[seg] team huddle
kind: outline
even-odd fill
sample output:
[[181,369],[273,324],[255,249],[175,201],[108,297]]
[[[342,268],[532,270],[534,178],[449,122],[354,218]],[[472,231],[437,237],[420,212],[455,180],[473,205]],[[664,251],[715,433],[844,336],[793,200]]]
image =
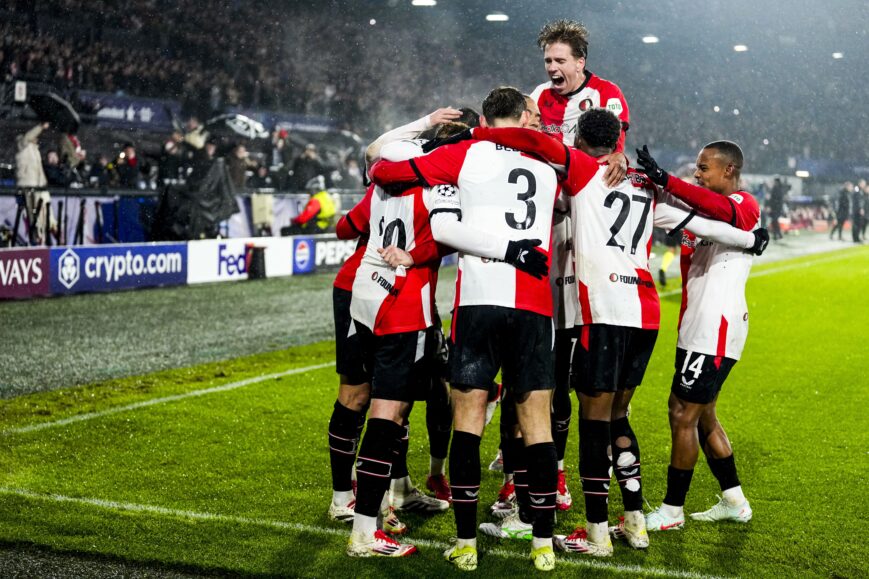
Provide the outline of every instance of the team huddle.
[[[409,530],[397,515],[405,509],[433,513],[454,509],[457,542],[443,555],[460,570],[477,569],[477,533],[530,541],[532,562],[539,571],[555,569],[555,549],[594,556],[612,556],[614,537],[637,549],[649,548],[649,531],[679,530],[685,524],[683,507],[701,447],[723,496],[710,510],[691,515],[696,521],[749,521],[753,513],[742,491],[730,443],[714,409],[725,378],[740,357],[748,333],[748,313],[744,289],[754,255],[761,255],[768,241],[754,197],[738,188],[743,159],[739,146],[729,141],[710,142],[698,153],[694,185],[668,175],[645,148],[637,151],[639,170],[631,169],[623,152],[630,113],[619,87],[586,71],[587,33],[579,23],[559,20],[544,27],[538,39],[550,80],[526,96],[510,86],[493,89],[482,103],[482,113],[445,108],[379,137],[366,151],[370,185],[364,198],[337,224],[338,237],[359,240],[357,251],[343,266],[334,283],[337,370],[341,385],[328,428],[333,492],[329,517],[353,524],[347,555],[400,557],[414,553],[417,547],[395,539]],[[642,381],[659,332],[660,304],[649,263],[654,226],[681,240],[682,302],[669,410],[672,444],[666,495],[658,508],[644,514],[640,446],[629,420],[631,397]],[[567,535],[555,535],[556,511],[573,507],[566,481],[564,459],[572,415],[571,388],[579,398],[579,470],[587,523]],[[500,454],[491,467],[504,470],[504,485],[491,511],[500,521],[477,524],[481,472],[480,437],[500,401]],[[425,401],[430,454],[427,495],[415,486],[407,473],[408,417],[415,401]],[[441,258],[457,251],[458,270],[449,336],[444,338],[434,299]],[[625,508],[612,526],[607,503],[614,474]]]

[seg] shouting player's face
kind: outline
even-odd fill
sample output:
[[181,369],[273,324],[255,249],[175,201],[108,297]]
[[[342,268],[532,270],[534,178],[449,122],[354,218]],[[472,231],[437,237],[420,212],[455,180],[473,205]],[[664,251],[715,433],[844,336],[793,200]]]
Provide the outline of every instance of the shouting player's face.
[[694,174],[694,179],[698,185],[717,193],[726,194],[730,195],[733,183],[733,166],[726,157],[722,155],[719,151],[712,149],[703,149],[699,154],[696,163],[696,168]]
[[564,95],[576,90],[580,87],[585,78],[584,73],[585,57],[575,58],[569,45],[564,43],[556,42],[546,46],[544,53],[544,60],[547,73],[552,83],[552,88],[558,93]]

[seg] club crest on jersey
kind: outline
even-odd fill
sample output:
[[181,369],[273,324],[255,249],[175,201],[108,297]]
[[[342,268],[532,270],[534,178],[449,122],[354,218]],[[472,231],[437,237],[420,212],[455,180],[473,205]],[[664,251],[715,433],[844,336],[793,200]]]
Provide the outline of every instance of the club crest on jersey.
[[740,204],[743,202],[744,198],[743,196],[737,193],[733,193],[728,197],[738,204]]
[[593,107],[593,102],[590,98],[586,98],[579,102],[579,110],[583,112],[587,111],[588,110]]

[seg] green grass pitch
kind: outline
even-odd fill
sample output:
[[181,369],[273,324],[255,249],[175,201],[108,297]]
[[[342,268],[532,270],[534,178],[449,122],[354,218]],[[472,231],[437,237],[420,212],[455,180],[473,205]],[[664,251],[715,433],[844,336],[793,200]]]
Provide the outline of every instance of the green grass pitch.
[[[0,544],[35,544],[60,551],[103,556],[206,574],[315,577],[454,576],[441,554],[454,528],[451,512],[432,517],[404,515],[421,553],[405,560],[356,560],[342,553],[350,527],[329,521],[326,511],[330,495],[326,427],[336,391],[332,343],[327,341],[241,358],[0,400]],[[869,501],[866,497],[868,431],[865,411],[869,397],[866,339],[869,249],[860,248],[756,266],[748,285],[751,329],[744,357],[732,372],[719,401],[720,417],[734,445],[741,479],[756,515],[748,525],[687,523],[684,531],[652,535],[648,552],[637,552],[617,543],[613,559],[600,560],[560,555],[556,576],[774,577],[809,576],[857,577],[869,575],[869,551],[860,533],[869,527]],[[666,402],[672,373],[679,295],[662,293],[662,329],[647,377],[634,399],[632,421],[641,443],[645,497],[655,506],[663,499],[669,449]],[[500,542],[482,536],[479,576],[521,577],[533,572],[527,543]],[[409,465],[414,481],[423,485],[429,458],[422,405],[412,414]],[[576,472],[577,439],[574,421],[567,456],[568,479],[576,501],[573,509],[558,519],[556,532],[567,533],[582,521],[581,492]],[[706,509],[716,501],[717,486],[701,457],[686,506],[688,512]],[[501,476],[484,471],[479,521],[483,522]],[[496,454],[497,430],[490,426],[483,441],[483,464]],[[622,505],[617,491],[611,496],[611,517],[616,517]]]

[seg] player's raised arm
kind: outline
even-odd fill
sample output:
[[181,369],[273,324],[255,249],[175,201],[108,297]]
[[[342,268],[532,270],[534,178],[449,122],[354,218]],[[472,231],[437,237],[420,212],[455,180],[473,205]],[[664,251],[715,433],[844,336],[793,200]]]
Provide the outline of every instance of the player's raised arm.
[[654,214],[654,226],[665,229],[669,235],[684,229],[704,239],[733,247],[750,250],[754,255],[761,255],[768,244],[769,237],[766,229],[758,229],[751,232],[739,229],[721,221],[709,219],[699,216],[696,212],[664,191],[659,197]]
[[713,219],[724,221],[734,226],[747,231],[753,229],[759,218],[759,209],[756,202],[749,194],[736,191],[742,159],[720,158],[717,149],[710,147],[713,143],[705,147],[698,158],[695,176],[701,178],[711,163],[728,163],[723,172],[728,182],[709,185],[721,190],[717,191],[700,186],[690,184],[680,179],[671,176],[659,166],[646,147],[637,150],[639,164],[652,181],[689,205]]
[[454,121],[460,118],[462,114],[460,110],[449,107],[440,108],[425,116],[412,122],[382,134],[366,148],[366,163],[369,167],[380,158],[380,151],[385,144],[399,140],[416,138],[421,133],[443,122]]

